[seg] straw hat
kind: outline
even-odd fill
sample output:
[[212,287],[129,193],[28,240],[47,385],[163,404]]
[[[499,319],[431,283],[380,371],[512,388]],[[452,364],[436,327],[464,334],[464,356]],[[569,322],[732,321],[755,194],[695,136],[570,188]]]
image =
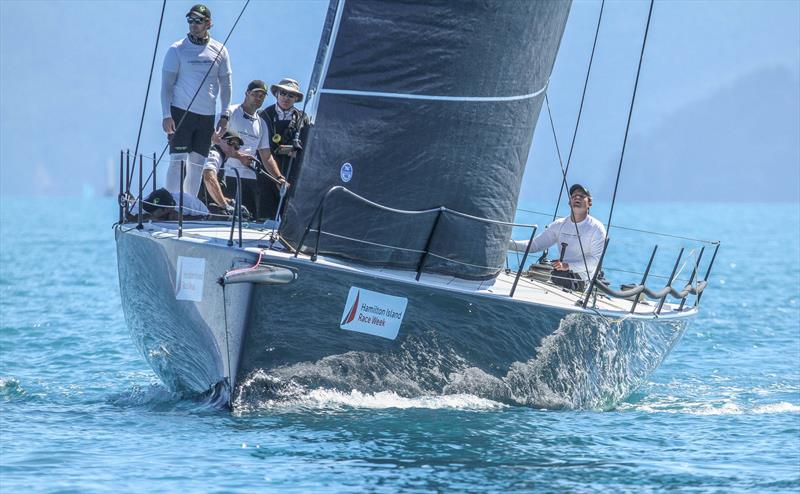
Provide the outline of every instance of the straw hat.
[[292,93],[297,95],[297,103],[302,102],[304,95],[301,91],[299,83],[295,80],[288,78],[283,78],[278,84],[274,84],[270,86],[270,92],[277,98],[279,90],[283,90],[287,92]]

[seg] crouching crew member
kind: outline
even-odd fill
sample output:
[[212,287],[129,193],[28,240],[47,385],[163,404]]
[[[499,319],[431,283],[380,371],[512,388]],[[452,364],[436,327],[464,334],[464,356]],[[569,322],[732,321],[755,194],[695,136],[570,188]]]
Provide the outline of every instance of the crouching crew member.
[[[164,188],[159,188],[148,195],[142,202],[142,208],[145,215],[146,219],[153,221],[177,221],[180,217],[180,192],[171,192]],[[191,194],[183,193],[183,220],[199,220],[208,218],[209,209],[198,198]],[[139,204],[137,200],[128,217],[129,220],[134,221],[138,218]]]
[[239,134],[234,129],[228,129],[218,143],[213,144],[203,169],[203,188],[207,194],[204,200],[213,214],[229,214],[233,213],[234,198],[225,197],[220,183],[224,184],[225,165],[229,154],[226,149],[232,154],[238,152],[244,143]]

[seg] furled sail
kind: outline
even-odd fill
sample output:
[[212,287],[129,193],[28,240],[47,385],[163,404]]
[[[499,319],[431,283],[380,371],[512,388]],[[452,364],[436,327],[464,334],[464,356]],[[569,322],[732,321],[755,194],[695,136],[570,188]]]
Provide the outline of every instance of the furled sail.
[[[434,212],[409,216],[375,208],[344,193],[332,193],[325,202],[318,252],[376,265],[416,270],[426,250],[425,270],[474,280],[494,276],[503,265],[511,232],[508,226],[482,222],[468,216],[512,222],[532,136],[570,8],[569,1],[532,0],[331,0],[310,89],[315,90],[311,112],[314,124],[305,147],[305,155],[284,216],[280,234],[295,249],[326,192],[338,184],[376,203],[407,211],[444,207],[467,215]],[[304,251],[314,246],[318,234],[315,226],[303,244]]]

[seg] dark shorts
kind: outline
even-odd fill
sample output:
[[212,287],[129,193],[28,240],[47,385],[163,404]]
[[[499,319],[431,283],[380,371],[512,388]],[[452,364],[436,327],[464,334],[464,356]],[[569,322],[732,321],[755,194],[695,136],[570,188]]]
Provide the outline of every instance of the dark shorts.
[[211,145],[211,140],[214,129],[214,115],[202,115],[180,109],[173,106],[171,108],[171,115],[175,123],[177,130],[169,140],[170,154],[195,152],[205,157],[208,156]]

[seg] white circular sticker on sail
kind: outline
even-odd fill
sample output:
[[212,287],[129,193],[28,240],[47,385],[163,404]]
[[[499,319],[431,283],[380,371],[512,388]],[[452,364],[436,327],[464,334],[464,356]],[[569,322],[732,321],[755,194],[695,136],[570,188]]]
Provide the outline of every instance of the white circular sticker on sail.
[[353,173],[353,166],[349,162],[345,162],[341,167],[340,172],[340,177],[343,182],[347,183],[352,179]]

